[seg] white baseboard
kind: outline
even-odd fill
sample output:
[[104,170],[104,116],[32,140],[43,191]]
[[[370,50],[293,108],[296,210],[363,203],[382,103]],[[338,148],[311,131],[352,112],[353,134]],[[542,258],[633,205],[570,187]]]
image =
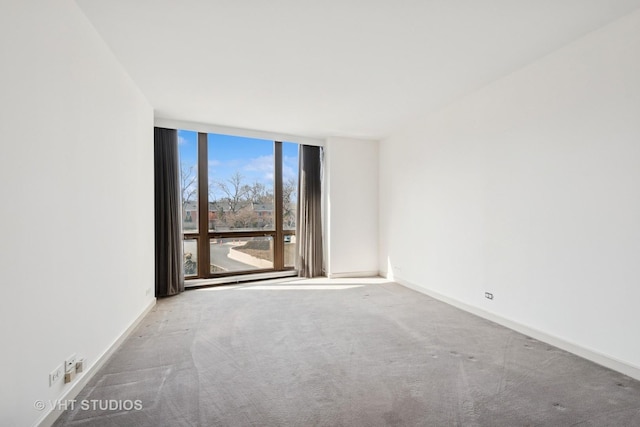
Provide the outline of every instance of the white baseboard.
[[[102,353],[92,365],[79,374],[77,378],[70,388],[57,400],[62,401],[66,401],[73,400],[96,373],[100,369],[131,333],[139,324],[142,320],[152,309],[156,303],[155,297],[151,302],[126,330]],[[43,415],[35,425],[39,427],[50,427],[65,410],[60,407],[54,407],[51,411]]]
[[332,279],[347,278],[359,278],[378,277],[379,273],[376,269],[371,271],[350,272],[340,273],[333,273],[329,274],[328,278]]
[[614,358],[557,337],[492,313],[486,311],[480,308],[463,303],[459,301],[426,288],[417,285],[396,276],[393,280],[398,283],[406,287],[434,298],[455,307],[501,325],[574,354],[598,364],[626,375],[635,379],[640,380],[640,368]]

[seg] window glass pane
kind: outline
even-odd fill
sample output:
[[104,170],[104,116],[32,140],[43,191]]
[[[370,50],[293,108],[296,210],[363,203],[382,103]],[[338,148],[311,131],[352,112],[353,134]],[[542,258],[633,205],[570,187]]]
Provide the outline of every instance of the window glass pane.
[[193,239],[183,240],[183,250],[184,268],[184,272],[185,276],[192,276],[197,275],[197,240]]
[[208,134],[209,230],[223,231],[274,230],[274,141],[215,134]]
[[296,235],[284,235],[284,267],[295,267],[296,243]]
[[214,239],[210,239],[210,255],[211,273],[231,272],[273,268],[273,239],[269,236],[262,237],[242,237],[236,238]]
[[198,192],[197,155],[197,132],[181,130],[178,130],[178,146],[180,165],[180,181],[181,189],[183,229],[185,232],[196,231],[198,227],[198,211],[197,196]]
[[298,178],[298,144],[286,142],[282,143],[283,157],[282,173],[283,177],[283,230],[296,230],[296,210],[298,195],[297,196]]

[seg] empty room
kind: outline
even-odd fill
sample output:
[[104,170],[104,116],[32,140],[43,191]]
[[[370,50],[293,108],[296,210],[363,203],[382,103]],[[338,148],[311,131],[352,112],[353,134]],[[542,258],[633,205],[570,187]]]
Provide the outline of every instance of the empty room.
[[324,1],[192,0],[3,0],[0,4],[0,166],[2,258],[0,426],[640,426],[640,120],[640,0],[328,0]]

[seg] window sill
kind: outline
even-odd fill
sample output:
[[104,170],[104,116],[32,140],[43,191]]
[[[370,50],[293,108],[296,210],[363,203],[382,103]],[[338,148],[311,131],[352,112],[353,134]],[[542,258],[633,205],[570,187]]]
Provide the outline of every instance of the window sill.
[[286,270],[288,271],[267,272],[263,273],[238,275],[215,278],[201,279],[185,279],[185,288],[194,288],[206,286],[211,286],[227,284],[233,284],[245,282],[249,282],[261,280],[290,277],[294,277],[298,275],[297,270]]

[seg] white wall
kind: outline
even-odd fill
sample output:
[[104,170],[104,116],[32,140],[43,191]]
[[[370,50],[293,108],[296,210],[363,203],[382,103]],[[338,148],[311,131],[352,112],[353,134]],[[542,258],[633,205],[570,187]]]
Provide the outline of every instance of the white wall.
[[[640,10],[577,41],[466,98],[433,117],[425,117],[380,143],[380,268],[402,282],[499,317],[587,350],[592,356],[600,354],[624,364],[617,367],[637,376],[640,371],[640,285]],[[485,290],[494,293],[494,301],[483,298]]]
[[0,425],[28,426],[35,423],[49,411],[34,409],[35,400],[58,399],[72,387],[61,381],[50,388],[47,375],[73,352],[85,357],[90,367],[153,301],[154,272],[153,199],[153,111],[72,0],[59,0],[51,2],[16,0],[3,2],[0,14],[0,139],[2,146],[0,157],[0,243],[2,250],[0,265],[2,292],[0,299],[1,374]]
[[200,132],[213,133],[243,137],[262,139],[308,145],[323,146],[325,141],[322,139],[303,136],[250,129],[231,127],[212,124],[202,123],[159,117],[155,114],[154,122],[155,126],[173,129],[182,129]]
[[374,141],[342,138],[329,138],[325,145],[325,180],[326,244],[326,268],[328,277],[366,276],[377,275],[378,271],[377,255],[378,245],[378,143]]

